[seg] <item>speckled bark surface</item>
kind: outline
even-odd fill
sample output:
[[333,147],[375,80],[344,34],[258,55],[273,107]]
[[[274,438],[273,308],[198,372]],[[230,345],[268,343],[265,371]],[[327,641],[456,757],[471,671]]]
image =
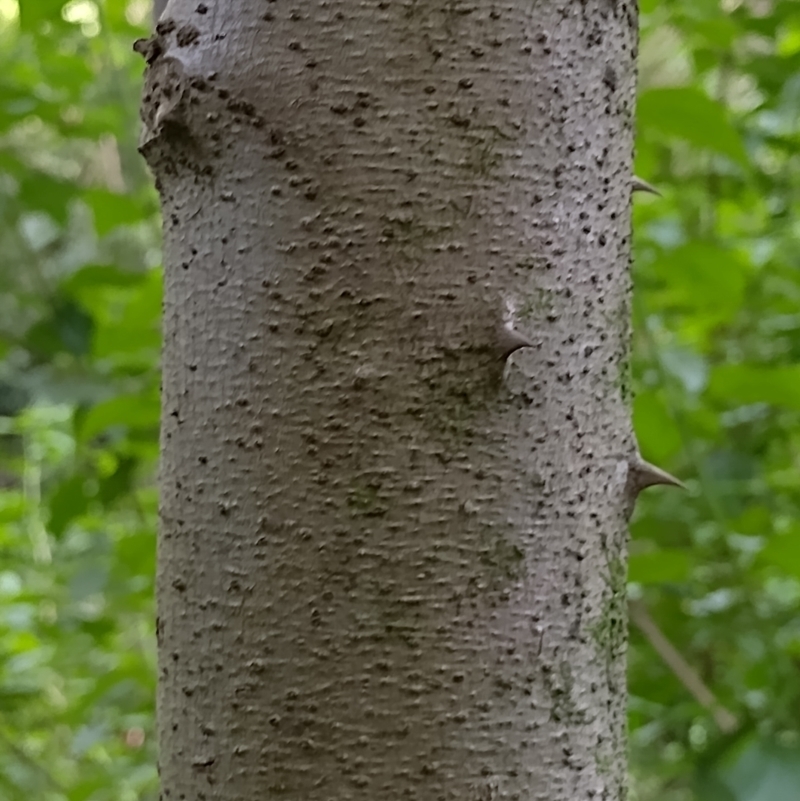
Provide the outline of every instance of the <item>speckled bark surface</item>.
[[[301,0],[170,1],[155,39],[138,47],[149,61],[143,108],[143,150],[160,185],[165,221],[164,402],[158,585],[160,763],[164,800],[295,800],[618,801],[624,798],[626,465],[634,450],[627,406],[630,191],[637,16],[633,0]],[[502,324],[510,324],[533,343],[502,363],[495,354]]]

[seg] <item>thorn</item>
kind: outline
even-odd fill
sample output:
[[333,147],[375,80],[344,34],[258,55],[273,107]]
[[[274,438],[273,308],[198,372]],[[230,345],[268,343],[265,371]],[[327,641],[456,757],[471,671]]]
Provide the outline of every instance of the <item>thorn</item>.
[[536,347],[534,343],[522,334],[514,329],[507,325],[501,325],[497,331],[496,349],[499,357],[503,362],[515,351],[525,347]]
[[163,52],[162,44],[156,35],[146,39],[142,38],[136,40],[133,45],[133,50],[144,58],[148,64],[152,64]]
[[661,192],[644,180],[634,175],[631,184],[632,192],[637,192],[637,191],[649,193],[661,197]]
[[686,489],[685,485],[678,479],[665,471],[644,460],[637,454],[629,463],[628,484],[630,491],[637,495],[643,490],[651,486],[660,485],[674,486],[682,489]]

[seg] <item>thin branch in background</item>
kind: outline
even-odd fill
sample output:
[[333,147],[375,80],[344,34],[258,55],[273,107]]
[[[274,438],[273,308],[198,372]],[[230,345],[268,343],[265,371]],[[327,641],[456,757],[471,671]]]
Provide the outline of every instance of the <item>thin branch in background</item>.
[[724,733],[730,733],[736,730],[739,724],[737,718],[720,703],[698,674],[662,632],[650,615],[642,601],[629,601],[629,618],[640,630],[667,666],[701,706],[709,711],[718,727]]

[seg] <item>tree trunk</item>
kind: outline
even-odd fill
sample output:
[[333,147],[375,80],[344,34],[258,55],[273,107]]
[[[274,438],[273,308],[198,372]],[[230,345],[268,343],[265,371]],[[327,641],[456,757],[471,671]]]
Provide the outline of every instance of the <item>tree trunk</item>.
[[346,799],[617,801],[625,797],[625,548],[627,519],[639,482],[628,408],[630,189],[637,19],[634,0],[230,0],[218,3],[172,0],[154,38],[137,46],[147,59],[142,149],[156,176],[164,212],[165,262],[162,459],[158,591],[160,765],[164,799],[342,801]]

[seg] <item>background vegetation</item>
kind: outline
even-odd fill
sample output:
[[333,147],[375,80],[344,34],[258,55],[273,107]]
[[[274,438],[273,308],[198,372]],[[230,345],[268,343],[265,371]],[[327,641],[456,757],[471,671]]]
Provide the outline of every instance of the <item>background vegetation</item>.
[[[631,742],[635,799],[647,801],[789,801],[800,793],[800,218],[800,7],[795,0],[642,0],[637,172],[661,188],[664,198],[636,197],[634,419],[645,457],[686,479],[690,491],[652,490],[640,505],[632,530]],[[152,603],[156,498],[153,480],[157,452],[160,279],[156,196],[136,151],[138,94],[142,65],[130,46],[150,25],[147,0],[0,0],[0,799],[131,801],[157,798],[153,729],[154,647]]]

